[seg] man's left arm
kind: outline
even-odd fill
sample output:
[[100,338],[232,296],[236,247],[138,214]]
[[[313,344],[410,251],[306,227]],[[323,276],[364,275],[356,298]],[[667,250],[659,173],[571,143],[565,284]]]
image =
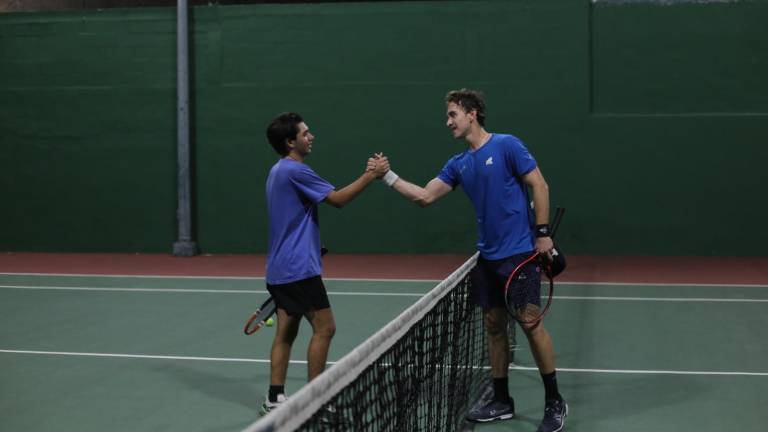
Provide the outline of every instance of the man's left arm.
[[522,177],[526,185],[530,187],[533,193],[533,198],[536,229],[535,233],[536,237],[536,250],[540,253],[545,254],[551,259],[550,253],[553,246],[553,242],[549,234],[549,190],[548,185],[539,168],[537,167]]

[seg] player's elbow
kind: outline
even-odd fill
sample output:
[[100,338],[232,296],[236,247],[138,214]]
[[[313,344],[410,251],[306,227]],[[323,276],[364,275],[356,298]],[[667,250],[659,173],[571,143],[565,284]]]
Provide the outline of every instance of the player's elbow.
[[414,202],[422,208],[426,207],[430,205],[435,201],[434,197],[431,196],[427,194],[422,194],[414,199]]
[[338,192],[332,191],[324,200],[324,202],[336,208],[340,208],[344,207],[347,202],[339,196]]

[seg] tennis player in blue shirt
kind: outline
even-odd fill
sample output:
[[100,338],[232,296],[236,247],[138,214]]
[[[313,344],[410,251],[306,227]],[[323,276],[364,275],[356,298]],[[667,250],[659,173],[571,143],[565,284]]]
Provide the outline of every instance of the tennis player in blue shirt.
[[314,136],[300,115],[293,113],[282,113],[270,122],[266,132],[268,140],[280,157],[270,171],[266,184],[267,207],[269,222],[269,237],[266,276],[267,288],[277,304],[277,327],[271,353],[271,380],[268,395],[260,411],[263,416],[286,400],[284,388],[291,349],[297,335],[302,316],[310,322],[313,332],[308,349],[308,380],[312,380],[325,369],[330,342],[335,332],[335,322],[322,280],[321,247],[317,203],[324,202],[340,209],[361,193],[369,184],[389,170],[386,158],[369,159],[365,171],[357,180],[339,190],[319,176],[305,163],[305,158],[311,153]]
[[[467,150],[451,158],[436,177],[422,188],[406,181],[390,170],[382,179],[402,195],[423,207],[431,204],[461,185],[475,208],[479,236],[477,244],[480,253],[477,266],[472,273],[472,298],[484,311],[494,387],[494,399],[473,408],[467,416],[470,421],[487,422],[514,418],[514,402],[508,392],[509,344],[507,332],[508,317],[503,296],[505,281],[513,269],[531,255],[534,250],[551,257],[553,242],[548,234],[549,206],[548,186],[535,160],[521,141],[512,135],[490,133],[485,130],[485,105],[482,95],[477,91],[463,89],[447,93],[446,104],[447,125],[456,139],[464,139],[468,144]],[[554,432],[563,430],[568,408],[558,390],[556,379],[554,348],[549,333],[540,322],[522,325],[545,386],[545,413],[537,432]],[[539,299],[540,271],[537,263],[531,262],[526,287],[531,286],[531,295]],[[529,186],[533,193],[535,220],[531,221],[527,192]]]

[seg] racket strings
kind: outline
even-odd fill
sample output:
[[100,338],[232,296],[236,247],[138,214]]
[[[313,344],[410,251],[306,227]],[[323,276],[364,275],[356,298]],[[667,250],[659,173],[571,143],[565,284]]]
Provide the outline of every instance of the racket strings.
[[[507,282],[505,298],[508,311],[519,323],[534,323],[540,320],[547,311],[551,298],[551,284],[543,287],[540,283],[541,278],[537,277],[543,272],[549,277],[547,262],[539,253],[535,253],[515,267]],[[546,290],[545,296],[547,300],[546,304],[542,309],[541,302],[542,288]]]
[[531,302],[536,300],[532,297],[538,297],[538,292],[531,292],[531,283],[519,278],[511,282],[509,289],[507,299],[508,308],[515,319],[521,322],[532,322],[538,319],[541,315],[541,308],[539,304]]

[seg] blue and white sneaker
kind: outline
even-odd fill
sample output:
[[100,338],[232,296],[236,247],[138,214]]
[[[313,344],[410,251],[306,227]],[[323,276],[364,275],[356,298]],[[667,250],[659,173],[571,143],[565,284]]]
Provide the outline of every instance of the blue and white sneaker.
[[333,426],[337,428],[336,430],[344,430],[340,428],[342,428],[351,425],[351,422],[341,413],[333,406],[327,406],[321,410],[320,415],[320,423],[327,426]]
[[259,411],[259,416],[264,416],[270,412],[278,407],[287,400],[287,396],[284,394],[278,394],[275,402],[271,402],[267,396],[264,402],[261,407]]
[[477,404],[469,413],[466,417],[467,420],[473,422],[488,422],[512,419],[514,416],[514,400],[511,398],[509,403],[492,400],[488,400]]
[[568,406],[566,402],[562,400],[550,400],[546,402],[545,406],[544,417],[536,432],[559,432],[564,430],[565,419],[568,414]]

